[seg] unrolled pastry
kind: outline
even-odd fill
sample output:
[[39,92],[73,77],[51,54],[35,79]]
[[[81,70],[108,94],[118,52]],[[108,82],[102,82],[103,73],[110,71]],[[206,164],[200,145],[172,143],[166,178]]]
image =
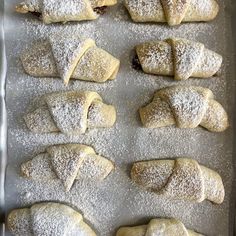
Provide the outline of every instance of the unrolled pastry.
[[215,132],[221,132],[227,129],[229,125],[228,121],[228,117],[226,112],[220,103],[215,100],[212,91],[206,88],[201,87],[189,86],[171,86],[158,90],[155,94],[153,99],[151,103],[146,106],[139,109],[142,124],[148,128],[156,128],[168,126],[175,125],[179,128],[195,128],[200,125],[210,131]]
[[60,22],[76,21],[93,20],[97,19],[99,16],[99,12],[103,10],[104,7],[115,5],[117,2],[117,0],[59,0],[61,1],[55,0],[25,0],[16,6],[16,11],[20,13],[28,13],[30,12],[39,15],[45,24]]
[[114,106],[103,103],[102,99],[98,93],[90,91],[69,91],[67,92],[59,92],[55,93],[47,94],[41,98],[40,103],[33,111],[24,116],[24,119],[28,128],[33,132],[38,133],[46,133],[59,132],[71,135],[76,135],[85,133],[87,128],[93,128],[112,127],[116,120],[116,111]]
[[162,41],[153,41],[144,43],[136,46],[137,58],[144,72],[150,74],[173,76],[175,80],[185,80],[191,77],[206,78],[210,77],[214,75],[220,70],[222,63],[222,56],[208,49],[201,43],[181,38],[172,38]]
[[215,0],[164,0],[125,0],[125,5],[130,14],[133,21],[138,22],[167,22],[171,26],[178,25],[183,22],[187,22],[210,21],[214,19],[218,13],[219,9],[219,6]]
[[46,181],[54,179],[60,179],[64,186],[67,192],[70,190],[75,180],[83,179],[88,180],[101,181],[105,179],[110,173],[114,168],[114,164],[110,161],[103,157],[99,155],[97,155],[93,148],[89,146],[78,144],[62,144],[48,147],[45,152],[38,155],[31,160],[26,162],[21,165],[21,174],[25,177],[37,181]]
[[116,236],[202,236],[204,235],[195,232],[186,228],[182,222],[176,219],[175,219],[156,218],[158,219],[152,219],[147,225],[143,225],[131,227],[122,227],[117,231]]
[[24,51],[21,56],[21,60],[26,73],[32,76],[41,77],[60,77],[64,82],[66,86],[71,78],[83,80],[87,81],[102,82],[115,79],[118,71],[120,63],[118,59],[117,59],[107,52],[102,49],[97,47],[93,39],[83,39],[72,37],[65,38],[65,36],[58,36],[54,35],[45,40],[36,43]]
[[90,226],[83,221],[83,216],[78,212],[74,210],[70,207],[63,204],[51,202],[45,203],[38,203],[33,205],[29,208],[16,209],[10,212],[7,219],[7,225],[11,233],[15,236],[74,236],[78,235],[89,236],[96,236],[96,234],[90,227]]
[[140,162],[134,163],[131,172],[131,177],[134,182],[142,186],[149,191],[153,191],[158,194],[168,198],[175,199],[179,199],[188,200],[200,203],[206,199],[214,203],[219,204],[223,202],[225,193],[223,184],[220,175],[214,171],[210,169],[198,164],[195,160],[184,158],[179,158],[175,160],[157,160]]

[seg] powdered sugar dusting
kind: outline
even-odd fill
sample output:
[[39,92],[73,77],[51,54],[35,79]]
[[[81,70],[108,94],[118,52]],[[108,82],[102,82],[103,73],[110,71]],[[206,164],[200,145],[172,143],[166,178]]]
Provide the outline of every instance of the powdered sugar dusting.
[[188,88],[188,87],[172,87],[174,88],[169,87],[171,88],[164,91],[167,91],[163,93],[163,96],[166,96],[167,101],[169,105],[172,109],[172,111],[176,119],[176,122],[179,127],[197,127],[200,123],[207,109],[208,102],[208,98],[192,87]]
[[43,15],[48,15],[49,17],[53,16],[54,17],[68,17],[68,16],[72,17],[77,15],[77,16],[87,10],[86,7],[86,2],[83,0],[76,0],[78,1],[72,0],[67,1],[47,0],[41,0],[43,3],[42,11]]
[[[218,235],[227,235],[229,231],[230,198],[232,181],[232,139],[233,135],[232,128],[220,134],[213,134],[201,128],[192,130],[178,129],[174,127],[161,128],[153,130],[142,128],[137,111],[139,107],[148,103],[156,90],[167,86],[179,84],[207,87],[211,89],[218,100],[229,113],[231,124],[234,107],[232,95],[234,91],[234,79],[230,71],[233,60],[231,56],[230,45],[229,19],[225,9],[230,6],[228,0],[218,1],[220,5],[220,14],[214,21],[207,23],[190,23],[171,28],[164,24],[138,24],[131,21],[129,15],[120,2],[116,7],[110,9],[104,16],[93,22],[54,24],[49,27],[44,25],[34,17],[12,13],[12,7],[17,1],[11,0],[5,2],[8,16],[6,23],[6,29],[8,64],[7,101],[8,106],[9,144],[8,148],[9,164],[7,173],[6,194],[6,204],[7,210],[31,204],[40,201],[60,201],[77,208],[100,235],[107,236],[113,235],[118,227],[123,225],[147,223],[150,218],[163,217],[172,217],[180,219],[187,227],[209,236]],[[19,60],[20,52],[35,40],[58,32],[70,36],[87,37],[94,39],[99,47],[103,48],[121,60],[121,68],[115,81],[110,81],[102,84],[73,80],[65,89],[60,79],[50,78],[36,78],[26,75]],[[90,129],[86,134],[73,137],[60,134],[32,134],[26,127],[22,118],[34,98],[44,94],[57,91],[80,90],[95,90],[104,98],[106,103],[115,105],[117,109],[117,121],[114,127],[107,129]],[[129,177],[131,163],[138,161],[174,157],[180,156],[192,157],[202,164],[217,171],[222,176],[226,191],[226,195],[224,203],[218,206],[206,201],[200,204],[176,200],[169,200],[147,191],[132,183]],[[222,55],[224,59],[224,64],[221,74],[211,79],[190,79],[186,81],[177,82],[168,77],[148,75],[140,71],[136,71],[131,68],[130,53],[135,45],[152,40],[163,40],[172,37],[181,37],[201,42],[208,48]],[[37,154],[44,151],[47,146],[60,143],[81,143],[93,146],[97,153],[115,162],[116,168],[114,172],[101,183],[96,184],[85,181],[76,181],[70,192],[65,192],[59,180],[48,181],[48,183],[36,183],[19,176],[20,164]]]
[[201,60],[203,53],[204,49],[204,45],[200,43],[183,40],[173,39],[172,42],[172,48],[174,57],[175,73],[175,78],[180,80],[182,79],[184,80],[189,78],[193,73],[195,69]]
[[82,41],[77,38],[67,38],[69,39],[62,38],[58,39],[59,36],[55,37],[51,37],[50,40],[52,50],[53,54],[57,67],[60,77],[65,81],[63,82],[67,84],[76,66],[84,53],[85,53],[89,46],[93,45],[94,43],[93,41],[88,39],[89,40]]
[[93,150],[88,146],[72,144],[68,145],[62,145],[50,146],[45,153],[38,155],[31,160],[26,162],[21,165],[21,174],[26,177],[34,181],[39,182],[41,181],[47,183],[47,181],[55,180],[56,179],[60,179],[66,190],[69,191],[74,183],[75,179],[82,179],[90,181],[92,180],[95,183],[104,179],[114,168],[112,162],[102,157],[95,154]]
[[151,0],[152,1],[140,0],[126,0],[125,4],[133,20],[140,22],[168,22],[169,25],[177,25],[182,22],[201,21],[208,21],[214,19],[218,11],[218,5],[215,1],[201,0],[180,0],[176,1],[170,0],[159,0],[155,1]]
[[164,160],[157,160],[142,162],[138,162],[133,165],[131,172],[131,176],[134,182],[149,190],[154,192],[160,195],[173,199],[182,199],[189,200],[197,202],[201,202],[207,199],[213,202],[218,204],[222,203],[224,196],[224,188],[222,185],[222,181],[218,174],[212,170],[200,165],[192,159],[182,158],[177,158],[176,160],[172,160],[168,159]]

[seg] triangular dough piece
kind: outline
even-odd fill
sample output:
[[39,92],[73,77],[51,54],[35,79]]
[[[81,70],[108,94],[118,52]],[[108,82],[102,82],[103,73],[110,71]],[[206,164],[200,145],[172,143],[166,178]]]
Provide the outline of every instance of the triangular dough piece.
[[50,38],[50,42],[54,58],[57,66],[58,72],[60,76],[63,80],[66,85],[67,85],[72,74],[80,59],[85,52],[91,47],[95,46],[95,44],[94,40],[90,39],[83,40],[76,38],[69,38],[71,37],[66,38],[62,38],[54,36]]
[[88,111],[89,107],[94,100],[102,100],[100,96],[95,92],[84,92],[70,91],[72,92],[59,93],[55,93],[47,95],[45,99],[51,114],[59,130],[63,133],[69,134],[73,134],[84,133],[87,128],[87,119]]
[[89,154],[81,158],[83,160],[78,170],[76,179],[89,179],[98,180],[100,181],[107,177],[110,172],[114,169],[114,166],[112,162],[101,156],[100,156],[93,153],[91,154]]
[[57,132],[59,131],[57,127],[55,126],[55,122],[54,122],[48,109],[47,105],[43,106],[38,108],[34,111],[25,115],[24,118],[25,121],[28,128],[34,132],[39,133],[48,132],[48,130],[52,132]]
[[167,23],[172,26],[180,24],[185,16],[186,13],[190,4],[190,0],[161,0],[162,6],[164,10],[165,15]]
[[167,184],[168,180],[172,173],[175,165],[175,161],[173,160],[155,160],[151,161],[145,161],[134,163],[134,164],[131,170],[131,177],[133,181],[149,190],[150,190],[157,193]]
[[163,194],[169,197],[179,199],[188,199],[194,201],[200,202],[204,200],[205,197],[204,192],[204,180],[203,178],[201,169],[198,163],[194,160],[183,158],[178,158],[175,163],[175,167],[173,171],[173,173],[170,177],[167,184],[162,191]]
[[55,171],[58,177],[63,183],[66,189],[66,191],[69,191],[73,184],[77,176],[79,168],[80,168],[81,162],[83,162],[83,157],[87,155],[88,154],[95,154],[95,152],[91,147],[82,145],[77,145],[71,144],[73,145],[66,144],[68,145],[58,145],[49,147],[47,150],[51,157],[51,161],[53,168]]
[[172,235],[179,236],[189,236],[188,233],[187,229],[185,227],[182,222],[179,221],[174,219],[152,219],[148,225],[147,230],[145,236],[155,236],[159,235],[166,236],[174,236]]
[[157,96],[160,96],[163,100],[167,101],[174,115],[176,122],[177,127],[184,128],[195,128],[199,125],[203,118],[207,109],[208,105],[208,98],[213,96],[212,92],[207,89],[199,87],[178,86],[175,86],[164,89],[157,92]]
[[51,165],[50,155],[47,153],[40,153],[32,159],[24,163],[22,163],[21,168],[21,175],[27,178],[38,181],[47,181],[55,179],[57,179],[57,177],[55,173],[52,169],[52,163]]
[[50,203],[43,203],[41,204],[37,204],[32,206],[31,209],[31,215],[33,234],[39,236],[52,236],[50,235],[58,236],[67,235],[70,230],[73,226],[77,220],[80,221],[82,220],[82,216],[78,213],[74,214],[74,210],[62,205],[60,205],[60,210],[58,209],[59,205],[58,204]]
[[200,43],[184,39],[179,39],[173,38],[175,39],[168,39],[167,41],[171,43],[173,53],[174,67],[175,80],[185,80],[189,78],[193,73],[195,69],[198,65],[200,60],[203,55],[204,51],[204,45]]

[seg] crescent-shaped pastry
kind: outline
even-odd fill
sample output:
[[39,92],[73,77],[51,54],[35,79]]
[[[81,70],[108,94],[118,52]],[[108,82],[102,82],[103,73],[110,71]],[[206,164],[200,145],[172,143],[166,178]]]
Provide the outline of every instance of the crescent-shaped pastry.
[[21,56],[21,60],[26,73],[32,76],[41,77],[60,77],[67,86],[70,78],[88,81],[99,82],[99,83],[115,79],[119,69],[120,61],[102,49],[97,47],[93,39],[67,38],[54,35],[43,41],[35,43],[24,51]]
[[227,129],[229,125],[228,121],[228,117],[226,112],[220,103],[215,100],[212,91],[206,88],[201,87],[189,86],[173,86],[161,89],[156,92],[153,99],[151,103],[144,107],[140,108],[139,113],[140,113],[141,121],[144,127],[151,128],[156,128],[168,126],[175,125],[179,128],[195,128],[200,125],[210,131],[215,132],[221,132]]
[[203,166],[198,164],[195,160],[184,158],[179,158],[175,160],[158,160],[138,162],[133,165],[131,172],[131,177],[134,182],[140,185],[149,191],[153,191],[158,194],[168,198],[175,199],[189,200],[200,203],[206,199],[214,203],[219,204],[223,202],[225,194],[223,183],[221,178],[219,174],[212,170]]
[[93,20],[98,19],[99,15],[105,12],[106,7],[115,5],[117,2],[117,0],[59,0],[61,1],[55,0],[25,0],[16,6],[16,11],[20,13],[32,13],[40,17],[45,24],[60,22],[76,21]]
[[179,25],[183,22],[194,22],[205,21],[205,22],[213,20],[217,15],[219,10],[219,6],[215,0],[157,0],[153,1],[147,0],[125,0],[125,5],[133,21],[138,22],[160,22],[158,23],[167,22],[171,26]]
[[93,128],[112,127],[116,120],[116,111],[114,106],[103,103],[102,99],[98,93],[90,91],[70,91],[66,92],[59,92],[55,93],[47,94],[41,98],[41,104],[37,107],[31,112],[24,116],[24,119],[28,128],[33,132],[38,133],[46,133],[59,132],[71,135],[75,135],[82,134],[89,128]]
[[211,77],[216,74],[220,70],[222,63],[222,56],[208,49],[201,43],[181,38],[172,38],[162,41],[157,41],[147,42],[136,46],[135,50],[137,55],[134,59],[133,63],[137,63],[134,66],[140,65],[142,69],[145,73],[152,74],[160,75],[173,76],[175,80],[186,80],[191,77],[203,78],[207,78]]
[[64,186],[67,192],[70,190],[75,180],[84,179],[88,180],[101,181],[105,179],[111,172],[114,168],[114,164],[110,161],[103,157],[99,155],[97,155],[93,148],[89,146],[78,144],[62,144],[48,147],[45,152],[38,155],[29,161],[26,162],[21,165],[21,174],[25,177],[37,181],[46,181],[54,179],[60,179]]
[[130,227],[122,227],[117,231],[116,236],[202,236],[204,235],[195,232],[186,228],[182,222],[176,219],[175,219],[156,218],[158,219],[152,219],[147,225],[143,225]]
[[33,205],[29,208],[16,209],[10,212],[7,218],[7,225],[11,233],[15,236],[65,236],[79,235],[88,236],[96,236],[96,234],[90,227],[90,226],[83,221],[83,216],[78,212],[74,210],[70,207],[63,204],[51,202],[45,203],[38,203]]

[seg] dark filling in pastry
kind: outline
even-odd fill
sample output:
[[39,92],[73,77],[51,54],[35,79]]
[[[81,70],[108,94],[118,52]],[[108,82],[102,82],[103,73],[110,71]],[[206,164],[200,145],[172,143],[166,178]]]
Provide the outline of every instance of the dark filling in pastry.
[[137,54],[135,54],[132,59],[132,68],[136,70],[142,70],[142,68],[138,57]]
[[41,18],[42,14],[38,12],[30,12],[31,14],[39,18]]
[[106,13],[107,7],[108,6],[103,6],[101,7],[97,7],[93,9],[93,11],[100,15],[102,15]]

